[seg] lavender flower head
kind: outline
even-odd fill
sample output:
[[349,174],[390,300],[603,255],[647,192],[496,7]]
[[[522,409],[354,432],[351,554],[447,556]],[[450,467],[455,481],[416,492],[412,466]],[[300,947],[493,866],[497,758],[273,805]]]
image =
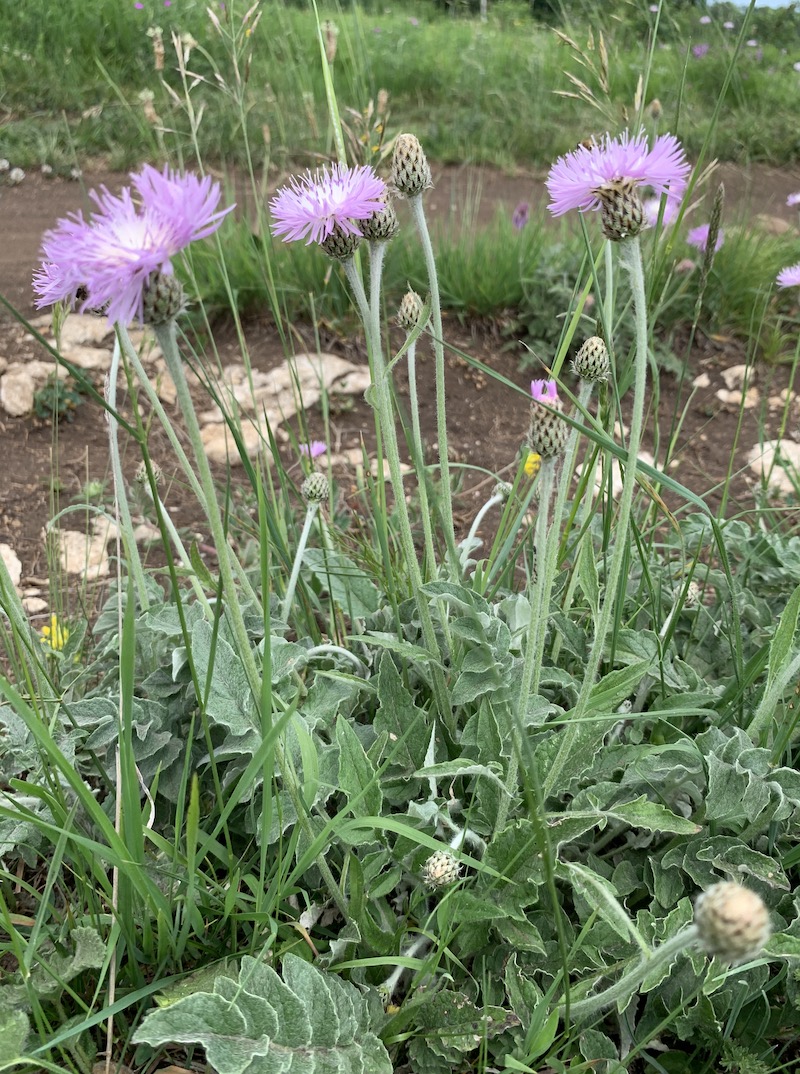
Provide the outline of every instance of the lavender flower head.
[[536,379],[531,382],[531,393],[533,400],[551,406],[558,403],[558,398],[556,380]]
[[700,17],[699,22],[702,25],[708,25],[712,23],[712,18],[708,15],[704,15]]
[[800,192],[794,192],[788,196],[786,202],[787,206],[792,207],[800,204]]
[[784,288],[800,286],[800,263],[794,265],[781,270],[777,277],[777,283],[779,287]]
[[312,440],[309,444],[303,443],[299,445],[299,451],[301,455],[312,460],[316,459],[327,451],[327,445],[324,441]]
[[277,193],[269,204],[274,218],[273,232],[286,242],[306,239],[306,245],[313,242],[320,243],[329,236],[337,225],[347,235],[360,236],[361,232],[354,221],[367,219],[384,208],[381,198],[386,186],[370,166],[349,168],[337,163],[329,171],[325,169],[294,179]]
[[650,186],[657,197],[668,191],[670,198],[679,201],[685,190],[690,169],[684,150],[675,136],[668,134],[658,136],[651,149],[644,131],[632,137],[627,131],[617,138],[606,135],[602,141],[588,148],[582,145],[558,160],[551,169],[546,183],[551,199],[549,210],[556,217],[571,210],[594,211],[601,208],[600,193],[622,184]]
[[732,30],[735,28],[735,24],[731,21],[727,21],[723,22],[723,28],[724,28],[728,30]]
[[530,214],[530,206],[528,202],[523,201],[518,204],[514,210],[512,216],[512,225],[517,230],[521,230],[525,227],[529,220]]
[[680,201],[668,196],[664,204],[663,214],[661,214],[661,205],[662,199],[654,197],[646,198],[643,202],[646,226],[653,227],[657,226],[660,214],[662,226],[665,227],[674,222],[678,215],[680,207]]
[[115,197],[104,187],[89,194],[96,207],[87,221],[81,211],[61,220],[43,236],[41,268],[34,274],[33,285],[38,309],[62,300],[74,305],[79,292],[84,295],[80,309],[105,309],[110,322],[127,323],[142,316],[144,296],[154,273],[172,275],[171,259],[191,242],[213,233],[233,206],[217,211],[221,193],[219,185],[207,177],[181,176],[167,168],[160,172],[147,165],[131,178],[139,200],[127,186]]
[[706,43],[700,43],[692,47],[692,53],[694,57],[699,59],[704,57],[710,51],[710,45]]
[[[686,241],[690,245],[695,247],[702,252],[706,251],[708,243],[710,226],[709,224],[704,224],[693,229],[688,232]],[[724,232],[721,228],[717,234],[714,250],[715,254],[720,249],[724,241]]]

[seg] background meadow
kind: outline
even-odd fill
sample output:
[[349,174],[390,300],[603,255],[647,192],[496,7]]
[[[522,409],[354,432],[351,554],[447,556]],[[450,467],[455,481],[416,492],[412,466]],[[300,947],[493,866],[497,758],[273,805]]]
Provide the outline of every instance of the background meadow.
[[[465,1071],[772,1074],[798,1065],[800,1014],[800,776],[797,772],[800,586],[797,287],[775,288],[777,272],[800,260],[800,237],[787,196],[799,188],[800,13],[723,4],[489,0],[485,22],[478,3],[130,2],[0,2],[0,213],[10,229],[25,196],[61,215],[84,204],[82,191],[106,182],[114,192],[145,163],[211,176],[236,211],[173,260],[189,305],[149,333],[60,308],[34,315],[28,297],[2,302],[10,364],[46,360],[26,414],[9,415],[2,433],[11,465],[39,469],[23,541],[0,569],[0,1070],[267,1073],[283,1071],[448,1074]],[[587,139],[628,130],[678,135],[694,168],[677,215],[618,243],[603,238],[597,213],[550,215],[543,180],[554,161]],[[396,177],[403,132],[415,134],[433,168],[435,188],[398,199],[399,234],[333,261],[315,244],[279,242],[268,202],[292,175],[340,161]],[[715,256],[688,241],[691,227],[725,232]],[[81,540],[78,570],[64,553],[66,529]],[[11,552],[18,530],[7,510],[0,539]]]

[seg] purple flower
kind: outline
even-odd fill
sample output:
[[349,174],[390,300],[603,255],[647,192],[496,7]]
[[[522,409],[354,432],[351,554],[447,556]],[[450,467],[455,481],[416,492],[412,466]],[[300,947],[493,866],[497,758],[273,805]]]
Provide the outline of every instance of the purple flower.
[[323,454],[327,451],[327,446],[325,442],[316,440],[312,440],[309,444],[303,443],[299,445],[299,450],[300,454],[313,460]]
[[746,45],[750,47],[757,47],[758,43],[756,39],[749,39],[746,41]]
[[414,27],[418,27],[420,25],[419,21],[420,20],[415,17],[410,17],[408,21],[409,21],[410,25]]
[[705,43],[703,43],[692,46],[692,53],[695,58],[702,58],[709,52],[710,48],[709,44]]
[[[647,227],[656,227],[661,211],[661,198],[652,197],[644,200],[643,205]],[[680,200],[668,196],[665,202],[662,218],[662,226],[665,227],[675,221],[678,214],[680,206]]]
[[784,288],[796,286],[800,286],[800,263],[794,265],[781,270],[777,277],[777,283],[779,287]]
[[800,192],[796,192],[788,195],[786,202],[787,206],[792,207],[796,205],[800,204]]
[[557,386],[555,380],[536,379],[531,382],[531,392],[533,400],[548,405],[552,405],[558,402]]
[[699,20],[699,25],[708,25],[712,23],[712,18],[708,15],[703,15]]
[[728,30],[732,30],[736,27],[734,27],[734,23],[731,21],[727,21],[723,22],[723,28],[724,28]]
[[134,7],[138,10],[142,10],[144,8],[144,4],[140,2],[134,3]]
[[348,235],[361,235],[360,231],[353,221],[366,219],[384,208],[381,196],[385,190],[385,185],[370,166],[348,168],[340,164],[334,164],[329,172],[324,169],[313,174],[309,172],[299,179],[295,178],[277,193],[269,204],[274,218],[273,232],[287,242],[307,238],[306,244],[321,242],[330,235],[336,224]]
[[600,209],[599,190],[626,181],[650,186],[657,197],[668,191],[671,199],[679,202],[685,190],[690,169],[683,148],[673,134],[660,135],[650,149],[646,134],[642,131],[633,138],[625,131],[618,139],[606,134],[602,140],[588,148],[581,146],[558,160],[551,169],[546,183],[551,199],[549,210],[556,217],[572,209],[587,211]]
[[[702,252],[705,252],[707,247],[710,227],[709,224],[704,224],[693,229],[688,232],[686,241],[690,245],[695,247]],[[717,252],[723,244],[724,240],[724,232],[721,228],[717,234],[714,251]]]
[[659,5],[657,4],[651,4],[649,7],[649,11],[652,13],[657,13],[659,10]]
[[530,207],[529,203],[523,201],[518,204],[514,210],[512,216],[512,224],[515,229],[521,230],[525,227],[529,220],[530,214]]
[[216,211],[221,194],[218,184],[192,176],[180,176],[166,168],[160,173],[146,165],[140,174],[131,176],[141,204],[134,203],[132,190],[126,186],[117,197],[103,187],[89,194],[96,206],[88,222],[80,212],[63,219],[43,236],[41,269],[33,276],[38,308],[60,301],[75,303],[79,289],[86,291],[80,309],[106,309],[109,321],[127,323],[142,315],[143,296],[153,272],[172,273],[171,258],[195,239],[205,237],[217,229],[229,209]]

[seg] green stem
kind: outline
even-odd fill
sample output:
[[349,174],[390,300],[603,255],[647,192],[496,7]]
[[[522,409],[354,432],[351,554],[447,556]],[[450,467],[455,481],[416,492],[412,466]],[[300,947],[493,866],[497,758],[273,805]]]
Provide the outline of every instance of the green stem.
[[[604,991],[580,1001],[569,1004],[570,1021],[587,1019],[614,1004],[630,997],[642,982],[653,970],[670,963],[683,951],[695,944],[698,937],[696,925],[689,925],[659,947],[648,957],[643,959],[617,982]],[[567,1004],[563,1003],[558,1007],[561,1011],[565,1010]]]
[[[557,571],[562,521],[568,493],[572,482],[579,435],[578,428],[572,427],[566,444],[553,514],[549,529],[549,536],[540,547],[537,537],[537,554],[542,549],[540,567],[542,578],[538,625],[535,647],[531,657],[533,672],[530,689],[533,694],[538,693],[553,588]],[[585,410],[592,388],[591,382],[581,381],[578,397],[579,410]],[[543,461],[542,472],[546,468]]]
[[417,472],[422,524],[425,548],[430,572],[435,574],[436,560],[427,490],[427,471],[425,463],[418,404],[416,373],[416,340],[409,344],[407,353],[409,388],[409,402],[411,413],[413,447]]
[[[118,336],[126,359],[133,369],[151,405],[163,428],[179,462],[195,495],[201,504],[205,501],[205,494],[176,432],[140,359],[125,327],[117,324]],[[233,565],[242,586],[247,596],[259,613],[263,615],[260,600],[237,558],[231,554]]]
[[558,534],[549,528],[549,509],[554,481],[555,457],[542,460],[539,476],[539,503],[535,531],[535,579],[529,595],[529,620],[526,647],[521,678],[514,711],[510,713],[512,742],[512,750],[505,781],[506,794],[501,796],[493,832],[498,835],[505,827],[511,802],[515,796],[522,746],[522,734],[535,671],[535,655],[539,646],[538,637],[543,630],[543,621],[547,618],[544,612],[543,600],[547,597],[549,604],[549,593],[545,595],[545,580],[542,559],[542,554],[548,539],[558,545]]
[[216,489],[203,443],[200,429],[176,340],[175,321],[155,328],[155,333],[164,355],[168,370],[175,386],[177,398],[195,458],[202,494],[202,503],[211,529],[212,537],[217,553],[225,605],[225,613],[231,625],[241,659],[256,705],[261,705],[262,683],[242,613],[231,562],[231,552],[218,503]]
[[454,578],[460,577],[459,557],[456,549],[449,462],[446,416],[446,395],[443,332],[440,297],[436,264],[421,195],[407,199],[417,228],[426,264],[431,298],[431,314],[433,325],[438,447],[442,488],[441,499],[445,540]]
[[[227,539],[217,499],[213,477],[204,448],[195,410],[177,346],[174,320],[167,325],[156,327],[155,332],[176,389],[178,404],[183,415],[191,445],[196,458],[205,509],[218,557],[226,615],[232,627],[238,650],[257,708],[260,712],[263,703],[261,675],[257,666],[239,602],[231,562],[232,555]],[[299,788],[297,778],[287,761],[282,741],[276,743],[276,758],[286,788],[295,807],[299,824],[311,839],[313,835]],[[314,859],[334,901],[342,914],[347,917],[347,903],[322,853]]]
[[605,731],[592,726],[586,729],[581,722],[586,713],[604,651],[607,634],[617,607],[618,591],[622,569],[629,545],[629,526],[636,483],[636,467],[642,435],[648,355],[648,334],[646,302],[640,243],[638,236],[619,243],[620,262],[629,272],[634,306],[636,330],[635,378],[626,467],[617,518],[615,546],[607,573],[603,602],[596,626],[594,639],[585,670],[581,689],[569,724],[564,731],[558,751],[543,780],[543,798],[547,798],[556,788],[565,765],[576,754],[593,755],[593,748],[598,735],[602,738]]
[[119,446],[118,429],[116,418],[112,416],[117,410],[117,388],[121,350],[119,339],[115,339],[110,367],[105,383],[105,398],[108,409],[107,416],[110,457],[117,517],[120,523],[127,564],[134,580],[139,597],[139,602],[141,610],[147,610],[149,606],[145,578],[134,535],[132,522],[122,470]]
[[[352,258],[342,263],[362,315],[366,314],[364,325],[371,362],[375,403],[382,437],[384,442],[398,519],[401,544],[419,614],[423,637],[427,650],[439,660],[439,650],[429,606],[421,588],[424,583],[417,557],[404,489],[396,430],[383,354],[379,318],[373,319],[364,291],[362,282]],[[434,694],[439,713],[452,729],[452,711],[443,672],[437,663],[432,668]]]
[[281,607],[281,618],[284,622],[288,622],[288,617],[291,607],[304,553],[313,521],[319,508],[319,502],[308,502],[306,514],[302,530],[299,538],[292,570]]

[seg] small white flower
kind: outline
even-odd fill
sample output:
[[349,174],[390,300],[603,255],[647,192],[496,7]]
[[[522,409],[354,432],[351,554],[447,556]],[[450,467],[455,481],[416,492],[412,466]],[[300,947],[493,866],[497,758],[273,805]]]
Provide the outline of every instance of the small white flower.
[[25,178],[25,173],[21,168],[15,167],[10,170],[8,174],[8,181],[13,185],[21,184]]

